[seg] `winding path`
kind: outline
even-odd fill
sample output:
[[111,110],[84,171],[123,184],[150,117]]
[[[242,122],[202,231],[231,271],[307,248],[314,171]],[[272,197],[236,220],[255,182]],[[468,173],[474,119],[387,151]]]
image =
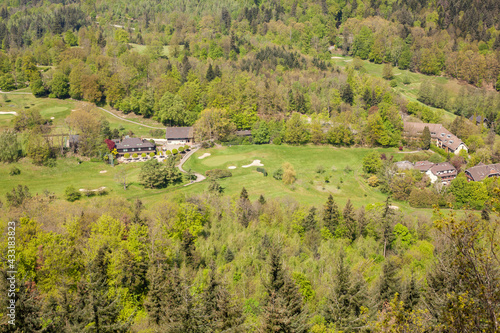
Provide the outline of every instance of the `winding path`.
[[113,113],[112,112],[101,107],[98,107],[98,110],[99,109],[106,112],[111,115],[121,120],[132,123],[137,125],[142,126],[153,129],[160,129],[164,130],[166,128],[164,127],[155,127],[147,125],[130,120],[123,118]]
[[[182,167],[184,163],[188,160],[190,156],[196,152],[199,148],[196,148],[189,151],[181,160],[178,166],[179,170],[183,173],[187,173]],[[200,182],[206,179],[206,177],[196,172],[192,172],[195,176],[196,174],[197,179],[187,184],[183,185],[184,186],[188,186],[195,183]]]

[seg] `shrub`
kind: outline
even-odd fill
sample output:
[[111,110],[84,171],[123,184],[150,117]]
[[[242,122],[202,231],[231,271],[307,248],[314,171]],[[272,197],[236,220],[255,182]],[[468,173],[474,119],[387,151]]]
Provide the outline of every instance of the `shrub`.
[[214,179],[218,179],[230,177],[232,176],[232,173],[228,170],[217,169],[213,169],[205,172],[205,175],[210,178]]
[[142,153],[141,156],[142,158],[146,158],[147,154],[146,153]]
[[149,156],[152,158],[156,155],[155,154],[154,152],[150,152]]
[[185,145],[184,148],[187,152],[188,151],[192,148],[188,145]]
[[264,168],[258,167],[257,167],[256,171],[262,173],[266,178],[268,174],[267,172]]
[[173,149],[172,152],[173,156],[174,155],[178,154],[178,150],[177,149]]
[[130,159],[130,154],[129,153],[125,153],[124,156],[124,158],[128,159],[129,157]]
[[132,158],[138,158],[138,154],[136,153],[135,152],[132,156],[134,157]]
[[369,178],[368,179],[368,185],[372,187],[377,187],[379,183],[379,180],[377,176],[375,175],[374,175]]
[[165,152],[166,157],[167,156],[172,155],[172,151],[168,150]]
[[72,186],[68,186],[65,190],[65,197],[67,201],[73,202],[80,199],[81,195],[81,192],[77,190]]
[[381,168],[382,164],[381,160],[381,156],[378,152],[374,151],[365,156],[363,159],[363,169],[365,173],[370,173],[375,174]]
[[323,165],[318,165],[316,168],[316,173],[320,173],[321,174],[325,172],[325,169]]
[[396,80],[391,80],[390,82],[390,86],[394,88],[397,87],[397,83]]
[[290,163],[286,162],[283,166],[284,171],[283,176],[283,182],[286,184],[293,184],[296,180],[296,173],[293,167]]
[[15,166],[14,166],[10,169],[9,174],[9,175],[13,176],[18,175],[21,173],[21,170]]
[[185,149],[184,150],[184,146],[183,148],[182,146],[178,148],[179,153],[183,153]]
[[273,178],[275,178],[277,180],[282,180],[283,176],[283,169],[281,168],[277,169],[273,174]]

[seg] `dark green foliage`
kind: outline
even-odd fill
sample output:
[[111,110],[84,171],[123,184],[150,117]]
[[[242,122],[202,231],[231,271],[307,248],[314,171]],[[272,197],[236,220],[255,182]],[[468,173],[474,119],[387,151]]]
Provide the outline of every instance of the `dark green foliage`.
[[407,286],[404,294],[403,295],[404,306],[406,310],[414,310],[418,304],[421,296],[420,295],[420,291],[416,281],[415,277],[412,273],[409,285]]
[[249,199],[248,196],[247,190],[243,187],[242,190],[240,194],[240,198],[237,205],[237,215],[238,221],[242,226],[246,228],[249,224],[253,216],[253,208]]
[[339,256],[336,272],[335,284],[332,292],[327,297],[324,305],[323,312],[324,317],[327,322],[334,324],[336,329],[347,332],[356,330],[356,328],[363,326],[363,319],[362,306],[367,307],[367,295],[363,277],[358,274],[354,275],[351,272],[345,261],[345,255],[342,251]]
[[429,149],[431,144],[431,136],[429,128],[426,125],[423,131],[421,136],[422,144],[422,149]]
[[9,171],[9,175],[12,176],[19,175],[21,172],[21,170],[15,166],[13,166]]
[[308,214],[304,219],[302,225],[303,228],[305,232],[317,229],[316,213],[317,209],[315,207],[311,207]]
[[286,270],[282,266],[282,259],[278,249],[275,247],[270,251],[269,260],[269,278],[266,287],[267,293],[266,304],[264,310],[264,315],[265,323],[263,328],[264,332],[291,332],[295,333],[308,331],[307,314],[303,304],[302,296]]
[[155,159],[150,159],[141,167],[141,171],[139,177],[141,181],[146,187],[153,188],[163,188],[177,183],[182,180],[182,176],[177,168],[171,162],[169,165],[165,165],[159,162]]
[[273,174],[273,178],[277,180],[282,180],[283,176],[283,169],[281,168],[277,169]]
[[266,200],[262,194],[259,196],[258,202],[262,205],[264,205],[266,202]]
[[242,325],[245,319],[242,313],[242,309],[231,300],[231,296],[221,281],[216,271],[216,267],[214,263],[212,263],[206,288],[203,292],[202,297],[204,319],[206,323],[206,331],[213,332],[224,332],[228,331],[237,332],[243,332],[243,328]]
[[11,130],[7,130],[9,131],[4,131],[0,133],[0,162],[4,162],[9,163],[14,162],[18,160],[20,156],[20,145],[17,138],[17,134]]
[[323,212],[323,225],[334,235],[340,223],[340,218],[341,216],[337,205],[333,199],[333,195],[329,195],[327,202],[324,207]]
[[80,199],[82,194],[80,194],[82,193],[73,187],[75,186],[68,186],[65,190],[65,199],[68,201],[73,202]]
[[400,293],[400,281],[397,275],[397,265],[395,260],[398,260],[394,257],[389,257],[384,263],[382,271],[382,275],[380,276],[378,297],[380,304],[379,306],[382,306],[384,302],[387,302],[391,301],[395,293]]
[[213,193],[217,195],[223,194],[224,190],[224,188],[213,178],[211,178],[209,184],[208,188],[208,192]]
[[257,167],[256,171],[262,173],[266,178],[268,174],[267,172],[264,168],[258,167]]
[[356,222],[354,208],[349,198],[343,210],[343,219],[344,225],[347,231],[347,237],[351,239],[351,240],[355,240],[358,237],[359,233],[357,221]]
[[212,65],[213,64],[209,64],[209,65],[205,78],[206,76],[207,81],[211,81],[216,77],[213,70]]
[[227,248],[224,255],[224,260],[228,263],[232,262],[234,259],[234,254],[231,250],[230,248]]
[[227,170],[219,169],[213,169],[205,172],[205,175],[210,178],[213,179],[220,179],[225,178],[233,176],[232,175],[231,171]]
[[18,207],[31,198],[32,196],[27,186],[18,185],[17,188],[13,188],[11,192],[6,193],[6,198],[7,204],[14,207]]

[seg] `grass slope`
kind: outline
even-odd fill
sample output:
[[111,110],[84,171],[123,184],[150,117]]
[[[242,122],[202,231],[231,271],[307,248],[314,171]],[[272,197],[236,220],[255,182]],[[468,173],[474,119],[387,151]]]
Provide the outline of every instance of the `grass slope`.
[[[362,158],[374,149],[366,148],[335,148],[324,146],[311,146],[265,145],[259,146],[251,145],[207,149],[196,152],[191,159],[186,162],[184,169],[191,169],[201,173],[214,168],[227,169],[228,166],[235,166],[232,177],[220,180],[220,184],[224,187],[226,194],[237,196],[243,187],[247,189],[252,200],[256,200],[261,193],[267,198],[272,198],[290,196],[302,203],[323,205],[330,193],[334,196],[339,205],[343,206],[350,197],[354,205],[358,206],[383,202],[387,197],[378,190],[368,186],[362,175]],[[285,185],[282,181],[276,180],[272,177],[273,172],[282,166],[286,162],[292,163],[297,175],[297,182],[292,185]],[[187,193],[197,193],[207,189],[208,181],[181,189]],[[267,177],[256,171],[257,167],[241,168],[257,159],[261,161],[268,173]],[[400,159],[403,155],[397,153],[395,149],[375,149],[388,155],[396,155],[395,158]],[[317,173],[316,168],[320,165],[324,167],[325,173]],[[212,155],[203,159],[197,158],[207,152]],[[396,203],[403,208],[411,209],[406,203]],[[351,168],[351,172],[345,172],[347,166]],[[325,176],[330,178],[329,183],[325,182]]]
[[[393,79],[398,85],[393,89],[398,92],[409,100],[413,101],[417,101],[418,93],[423,82],[429,82],[434,85],[435,84],[442,85],[449,93],[452,99],[456,98],[460,92],[461,88],[468,85],[455,79],[451,79],[443,76],[429,76],[419,73],[415,73],[408,70],[401,70],[395,66],[393,69]],[[383,77],[383,64],[376,64],[366,60],[362,60],[364,71],[370,75],[381,78]],[[337,66],[344,68],[351,64],[352,66],[353,57],[338,55],[334,55],[334,61]],[[456,115],[450,112],[443,110],[444,112],[442,122],[447,123],[452,122]],[[406,77],[410,83],[405,85],[403,82]],[[431,109],[436,110],[436,108],[430,107]]]
[[[68,129],[65,123],[65,119],[71,114],[71,110],[77,109],[79,103],[85,103],[69,99],[37,98],[30,94],[19,94],[19,92],[30,92],[24,89],[9,93],[4,93],[0,99],[0,111],[12,111],[19,112],[24,109],[33,108],[38,108],[42,116],[46,119],[53,117],[53,133],[67,133]],[[126,115],[120,112],[113,112],[120,117],[131,120],[140,124],[135,124],[115,117],[99,109],[102,115],[109,123],[111,128],[123,128],[126,132],[131,131],[137,136],[150,137],[151,128],[140,125],[142,124],[154,127],[163,127],[161,123],[132,114]],[[0,130],[12,128],[12,121],[15,116],[10,114],[6,115],[0,115]],[[106,106],[104,107],[109,110],[110,108]]]

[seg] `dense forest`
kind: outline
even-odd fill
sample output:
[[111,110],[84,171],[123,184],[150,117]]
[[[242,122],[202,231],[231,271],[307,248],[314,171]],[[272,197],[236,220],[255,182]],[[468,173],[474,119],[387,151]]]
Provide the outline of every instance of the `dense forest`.
[[[255,197],[242,186],[238,196],[227,195],[216,179],[208,178],[208,187],[197,195],[181,195],[171,192],[152,206],[110,194],[77,200],[82,194],[70,187],[63,200],[51,192],[35,193],[21,184],[0,200],[0,220],[2,224],[0,302],[5,310],[10,304],[9,221],[15,221],[17,272],[15,329],[5,311],[0,311],[0,332],[479,332],[498,332],[500,309],[499,234],[499,187],[496,179],[469,183],[462,172],[450,187],[434,186],[419,172],[403,171],[396,179],[393,160],[375,151],[362,161],[368,184],[371,180],[389,198],[384,202],[354,208],[350,200],[340,208],[332,194],[322,205],[308,205],[291,198]],[[0,2],[0,89],[4,92],[27,88],[38,98],[74,99],[156,120],[165,126],[194,126],[197,141],[207,144],[271,144],[388,147],[435,150],[406,157],[412,161],[429,159],[434,163],[449,161],[460,172],[477,164],[500,163],[500,145],[495,143],[500,115],[500,2],[495,0],[465,1],[390,0],[154,1],[46,1],[6,0]],[[39,168],[56,167],[56,160],[67,153],[46,138],[53,128],[36,108],[25,108],[14,118],[11,130],[0,133],[0,162],[15,162],[25,155]],[[69,130],[80,135],[78,164],[110,153],[106,141],[134,134],[110,126],[89,103],[84,103],[64,120]],[[470,153],[450,156],[428,142],[408,142],[402,137],[403,119],[444,124],[468,145]],[[394,74],[396,70],[458,80],[462,89],[454,94],[438,84],[423,82],[412,100],[395,89]],[[183,180],[175,166],[180,154],[167,165],[146,162],[140,173],[160,175],[161,186],[151,177],[149,187],[166,187]],[[436,209],[407,212],[395,208],[391,200],[408,201],[412,207]],[[384,65],[382,78],[370,74],[365,68],[367,63]],[[489,128],[467,120],[470,116],[489,118]],[[240,129],[251,129],[251,142],[234,134]],[[344,68],[336,62],[341,55],[354,58]],[[292,168],[272,177],[296,177]],[[439,210],[451,206],[462,211],[446,213]],[[163,137],[165,132],[152,130],[151,137]],[[13,165],[11,177],[21,171]]]

